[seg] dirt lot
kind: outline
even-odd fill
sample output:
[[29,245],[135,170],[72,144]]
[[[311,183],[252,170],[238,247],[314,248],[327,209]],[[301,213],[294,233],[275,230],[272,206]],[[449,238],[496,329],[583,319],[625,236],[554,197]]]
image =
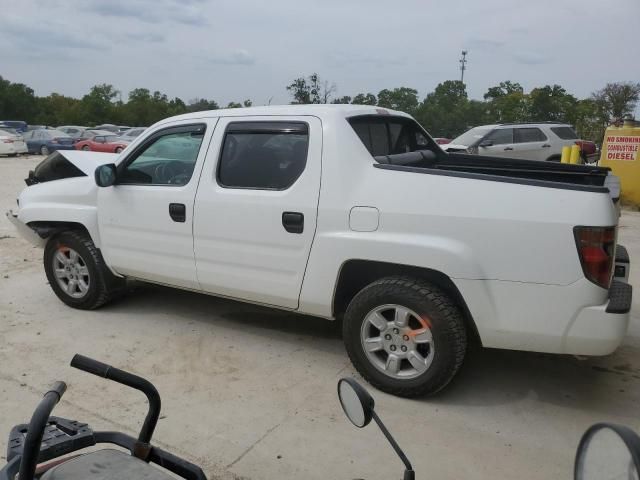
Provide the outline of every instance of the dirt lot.
[[[96,428],[136,431],[145,413],[145,400],[139,395],[67,367],[74,352],[84,353],[152,378],[163,396],[163,414],[155,436],[156,443],[201,464],[210,478],[399,478],[402,465],[374,426],[362,430],[354,429],[343,416],[336,397],[335,383],[340,376],[355,375],[341,344],[339,324],[185,292],[145,286],[115,304],[94,312],[75,311],[61,304],[49,289],[41,264],[42,252],[18,238],[3,212],[14,206],[17,192],[25,185],[22,180],[41,157],[11,159],[0,157],[0,357],[0,452],[5,452],[4,436],[12,424],[26,420],[50,381],[64,378],[70,386],[57,414],[90,422]],[[609,357],[580,360],[570,357],[492,350],[477,351],[468,359],[456,382],[437,399],[405,400],[373,391],[379,413],[413,462],[419,477],[445,479],[526,478],[531,479],[572,478],[573,456],[579,437],[590,423],[613,420],[640,429],[640,295],[636,294],[630,331],[621,349]],[[626,244],[633,259],[640,259],[640,213],[624,212],[619,242]],[[640,285],[640,269],[632,270],[632,283]]]

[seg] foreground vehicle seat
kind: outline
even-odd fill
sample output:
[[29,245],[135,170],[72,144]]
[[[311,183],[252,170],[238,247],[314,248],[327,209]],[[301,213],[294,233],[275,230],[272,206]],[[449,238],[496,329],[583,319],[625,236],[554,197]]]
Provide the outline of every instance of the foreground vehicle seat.
[[175,480],[171,476],[143,461],[124,452],[112,449],[105,449],[85,454],[61,464],[46,472],[40,479],[45,480],[128,480],[132,479],[141,480]]

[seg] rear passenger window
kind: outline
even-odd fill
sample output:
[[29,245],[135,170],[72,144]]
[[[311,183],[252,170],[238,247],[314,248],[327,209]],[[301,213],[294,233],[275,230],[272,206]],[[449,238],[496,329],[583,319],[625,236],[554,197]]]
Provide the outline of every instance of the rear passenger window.
[[524,143],[545,141],[548,139],[543,132],[538,128],[516,128],[514,131],[514,135],[515,143]]
[[577,135],[573,129],[573,128],[566,126],[562,127],[551,127],[551,131],[561,139],[565,140],[569,140],[578,139]]
[[309,136],[308,125],[302,122],[232,122],[227,127],[217,174],[219,184],[226,187],[239,188],[282,190],[289,188],[297,180],[304,170],[307,158]]
[[494,130],[485,137],[484,140],[488,140],[492,142],[493,145],[509,144],[513,143],[513,129],[509,128],[504,129],[498,129]]

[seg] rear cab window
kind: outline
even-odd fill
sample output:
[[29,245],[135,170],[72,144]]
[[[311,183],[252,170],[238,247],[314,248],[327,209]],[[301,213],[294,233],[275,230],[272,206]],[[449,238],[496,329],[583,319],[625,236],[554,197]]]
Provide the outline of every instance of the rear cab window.
[[374,157],[402,154],[424,150],[430,150],[436,153],[440,151],[439,147],[428,135],[416,121],[406,117],[373,115],[367,115],[348,118],[349,123],[368,151]]

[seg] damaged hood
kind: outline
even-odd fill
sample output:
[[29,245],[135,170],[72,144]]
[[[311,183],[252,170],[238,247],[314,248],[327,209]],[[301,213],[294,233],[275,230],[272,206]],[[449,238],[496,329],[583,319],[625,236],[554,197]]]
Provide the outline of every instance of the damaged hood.
[[119,155],[117,154],[73,150],[71,151],[59,150],[48,156],[31,171],[25,182],[29,185],[76,177],[93,177],[96,168],[101,165],[115,162]]
[[57,152],[64,157],[87,176],[93,176],[96,168],[101,165],[110,163],[114,163],[119,156],[119,154],[96,152],[77,150],[62,150]]

